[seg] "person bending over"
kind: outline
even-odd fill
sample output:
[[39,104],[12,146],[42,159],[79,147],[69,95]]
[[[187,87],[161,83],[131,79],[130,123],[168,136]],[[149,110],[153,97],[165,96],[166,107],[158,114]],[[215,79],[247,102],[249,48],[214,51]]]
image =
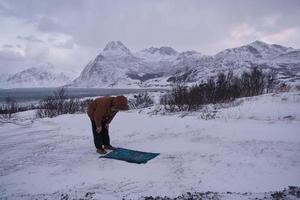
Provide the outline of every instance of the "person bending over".
[[126,97],[124,96],[118,96],[114,97],[107,96],[94,99],[88,106],[87,113],[91,121],[95,147],[97,148],[96,152],[100,154],[107,154],[106,150],[114,150],[115,148],[110,144],[109,129],[109,125],[112,120],[118,111],[123,110],[128,110],[128,101]]

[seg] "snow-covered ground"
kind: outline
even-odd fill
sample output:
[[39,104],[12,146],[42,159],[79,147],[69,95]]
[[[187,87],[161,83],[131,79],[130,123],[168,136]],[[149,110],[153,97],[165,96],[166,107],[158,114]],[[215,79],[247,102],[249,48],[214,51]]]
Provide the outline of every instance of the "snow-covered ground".
[[[215,119],[205,120],[205,116],[213,112],[210,106],[206,112],[197,112],[186,115],[181,113],[177,114],[153,114],[156,107],[139,111],[135,110],[118,113],[111,125],[110,130],[111,141],[114,146],[152,152],[158,152],[162,154],[145,164],[133,164],[121,161],[99,158],[94,149],[90,122],[86,114],[64,115],[53,118],[37,119],[32,123],[17,125],[9,123],[0,125],[0,199],[68,199],[90,198],[99,199],[138,199],[144,196],[166,196],[175,197],[187,192],[251,192],[255,193],[280,190],[289,186],[300,186],[300,91],[291,93],[271,94],[238,100],[230,106],[226,105],[219,106],[213,115]],[[34,114],[30,112],[20,113],[18,117],[29,118]]]

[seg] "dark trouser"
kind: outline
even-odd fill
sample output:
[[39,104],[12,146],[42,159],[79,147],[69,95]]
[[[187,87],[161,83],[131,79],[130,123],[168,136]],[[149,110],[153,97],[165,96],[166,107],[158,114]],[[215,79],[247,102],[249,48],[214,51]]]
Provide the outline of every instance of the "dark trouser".
[[102,129],[100,133],[97,133],[96,129],[97,129],[95,122],[96,121],[91,120],[92,125],[92,129],[93,133],[95,147],[98,149],[103,148],[102,145],[110,145],[110,140],[108,130],[106,126],[105,122],[102,122]]

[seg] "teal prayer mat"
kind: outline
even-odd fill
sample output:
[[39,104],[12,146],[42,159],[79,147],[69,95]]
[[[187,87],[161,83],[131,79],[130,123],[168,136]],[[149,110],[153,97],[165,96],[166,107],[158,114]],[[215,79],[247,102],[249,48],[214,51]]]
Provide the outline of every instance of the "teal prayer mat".
[[104,158],[121,160],[132,163],[143,164],[147,163],[150,160],[154,158],[160,154],[158,153],[154,153],[138,151],[127,149],[122,148],[118,148],[103,156],[100,156],[100,158]]

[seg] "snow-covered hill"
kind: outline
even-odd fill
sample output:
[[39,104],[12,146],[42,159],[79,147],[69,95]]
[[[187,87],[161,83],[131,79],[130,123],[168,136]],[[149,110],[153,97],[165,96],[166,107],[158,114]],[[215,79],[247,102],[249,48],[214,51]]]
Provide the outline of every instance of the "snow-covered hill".
[[141,59],[145,66],[147,66],[146,69],[141,69],[140,72],[145,73],[154,74],[158,74],[159,76],[171,74],[173,71],[174,73],[174,68],[171,68],[179,53],[177,51],[170,47],[162,47],[158,48],[154,47],[150,47],[150,48],[142,50],[136,53],[135,52],[135,56]]
[[103,50],[92,60],[86,65],[79,76],[72,81],[63,73],[53,69],[52,64],[44,64],[32,67],[21,72],[11,75],[0,75],[0,80],[1,88],[26,87],[55,87],[65,85],[72,87],[100,87],[104,88],[108,87],[121,88],[158,87],[168,87],[172,85],[173,81],[178,80],[193,83],[207,80],[207,78],[216,76],[219,72],[227,72],[232,69],[236,75],[252,67],[258,67],[267,71],[272,71],[276,73],[281,81],[296,85],[300,85],[300,50],[275,44],[270,44],[260,41],[256,41],[249,44],[234,48],[224,50],[214,55],[204,55],[195,51],[189,51],[179,52],[170,47],[165,46],[161,47],[151,47],[137,52],[133,52],[120,41],[112,41],[107,44]]
[[226,72],[231,69],[238,74],[254,66],[267,70],[273,70],[287,81],[300,82],[300,50],[275,44],[270,44],[260,41],[256,41],[246,45],[222,51],[215,55],[211,56],[202,54],[195,51],[178,52],[170,47],[151,47],[135,53],[132,53],[121,41],[113,42],[108,43],[102,52],[92,61],[86,66],[79,77],[74,80],[71,86],[80,87],[159,87],[170,86],[173,80],[181,80],[189,82],[197,82],[206,79],[211,76],[215,76],[220,72]]
[[[159,152],[159,156],[145,164],[138,165],[122,161],[100,158],[95,151],[90,121],[86,114],[63,115],[53,118],[37,119],[26,125],[26,120],[35,116],[33,112],[18,113],[20,125],[12,123],[3,123],[0,127],[1,138],[0,153],[0,199],[18,200],[45,199],[51,200],[58,199],[106,199],[110,200],[125,199],[142,199],[146,196],[162,196],[176,197],[187,192],[220,192],[218,198],[204,198],[225,200],[232,199],[264,199],[264,194],[269,197],[265,199],[288,199],[290,198],[271,198],[269,191],[277,191],[290,186],[300,186],[300,139],[299,135],[300,123],[300,92],[289,93],[269,94],[260,96],[238,99],[234,102],[198,112],[162,115],[154,114],[157,108],[127,111],[118,113],[110,125],[110,133],[112,145],[125,148],[150,152]],[[205,115],[215,114],[215,119],[205,120]],[[291,199],[297,199],[294,193]]]
[[36,66],[29,68],[15,74],[11,75],[7,77],[3,80],[3,85],[1,85],[1,88],[16,88],[37,87],[55,87],[64,85],[70,83],[70,78],[65,75],[65,74],[61,72],[57,72],[57,69],[54,68],[52,64],[48,63],[44,64],[40,64]]
[[144,61],[149,62],[150,62],[169,61],[174,59],[174,58],[178,53],[177,51],[170,47],[159,47],[161,48],[150,47],[150,48],[140,51],[135,54],[136,56],[143,59]]
[[246,45],[230,49],[227,49],[215,55],[216,60],[235,61],[256,61],[273,59],[277,56],[281,54],[283,54],[293,50],[292,48],[273,44],[268,44],[264,42],[260,41],[256,41]]
[[183,73],[179,72],[172,77],[174,79],[184,80],[190,82],[195,82],[205,80],[209,77],[216,76],[220,72],[227,72],[231,69],[237,75],[244,71],[248,70],[252,67],[257,67],[264,70],[269,71],[273,71],[277,74],[279,79],[289,83],[293,82],[300,85],[300,57],[299,50],[290,47],[286,47],[275,44],[268,44],[264,42],[259,41],[255,41],[247,45],[230,49],[224,50],[213,56],[208,59],[199,59],[196,66],[191,68]]
[[137,72],[141,68],[143,68],[143,63],[141,63],[139,59],[132,54],[128,48],[124,46],[121,42],[117,41],[118,42],[109,42],[101,53],[92,61],[88,63],[88,64],[81,73],[79,77],[74,80],[72,86],[85,87],[105,87],[114,86],[122,84],[129,86],[132,83],[136,84],[139,82],[132,79],[128,78],[127,73],[133,72]]
[[293,51],[288,51],[290,52],[283,53],[274,58],[276,60],[274,61],[285,63],[299,63],[300,61],[300,50],[291,50]]

